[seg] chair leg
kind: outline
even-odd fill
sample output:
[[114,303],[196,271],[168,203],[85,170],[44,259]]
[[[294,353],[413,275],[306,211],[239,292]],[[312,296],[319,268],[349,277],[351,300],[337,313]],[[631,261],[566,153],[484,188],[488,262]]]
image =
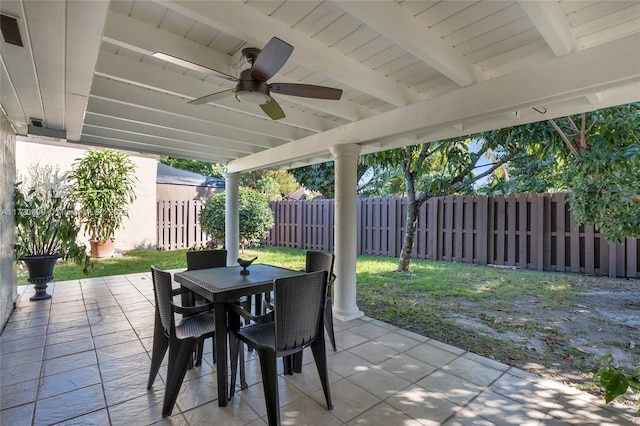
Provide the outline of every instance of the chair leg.
[[282,357],[283,367],[283,374],[286,375],[293,375],[293,357],[290,355]]
[[[230,333],[229,336],[230,345],[229,343],[230,357],[230,367],[231,371],[229,387],[231,388],[229,393],[230,397],[234,397],[235,391],[238,362],[239,353],[239,349],[241,344],[239,339],[234,336],[233,333]],[[242,378],[241,380],[241,387],[242,385]]]
[[261,368],[262,379],[269,426],[280,426],[280,414],[278,388],[278,378],[275,353],[267,350],[265,351],[258,350]]
[[[204,339],[202,339],[196,344],[195,353],[195,366],[201,366],[202,362],[204,347]],[[215,362],[215,355],[214,356],[214,364]],[[214,349],[214,354],[215,354],[215,350]]]
[[[181,306],[185,307],[196,306],[196,297],[194,293],[186,288],[182,287],[182,292],[180,293],[181,299]],[[203,352],[202,341],[196,345],[194,353],[192,358],[189,363],[188,368],[189,370],[195,366],[200,366],[202,359],[202,350]]]
[[240,362],[240,386],[242,390],[248,389],[248,385],[246,379],[244,349],[243,343],[237,338],[232,330],[239,330],[240,326],[240,318],[236,315],[229,315],[229,351],[231,372],[230,385],[230,396],[233,396],[235,392],[235,387],[237,375],[238,362]]
[[301,351],[291,356],[293,357],[292,358],[293,362],[293,373],[298,373],[298,374],[302,372],[303,358],[303,351]]
[[244,390],[248,389],[248,385],[246,381],[245,360],[244,349],[244,345],[240,342],[239,347],[239,351],[240,373],[240,386],[242,390]]
[[163,401],[162,418],[170,416],[175,405],[176,400],[186,373],[189,362],[192,358],[193,353],[197,340],[193,339],[187,339],[183,340],[175,340],[170,343],[169,352],[169,359],[167,379]]
[[322,385],[327,405],[328,411],[333,409],[329,387],[328,370],[326,355],[326,350],[325,343],[323,338],[319,338],[311,344],[311,347],[314,359]]
[[337,351],[333,326],[332,303],[332,298],[327,297],[325,304],[324,315],[324,324],[334,352]]
[[154,326],[153,347],[150,371],[147,385],[147,389],[151,388],[157,375],[169,345],[169,340],[165,335],[158,315],[157,314]]

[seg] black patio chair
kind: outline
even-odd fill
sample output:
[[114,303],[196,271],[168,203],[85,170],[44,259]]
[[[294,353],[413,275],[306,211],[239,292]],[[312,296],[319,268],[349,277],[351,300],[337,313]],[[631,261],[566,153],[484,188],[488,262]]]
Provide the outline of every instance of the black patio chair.
[[323,324],[327,288],[327,271],[321,271],[292,277],[274,280],[273,286],[274,296],[274,310],[266,316],[273,316],[273,320],[263,323],[254,323],[240,328],[237,314],[246,318],[255,318],[250,312],[237,305],[229,305],[229,310],[237,315],[230,315],[230,325],[234,338],[231,343],[231,391],[233,396],[237,369],[238,355],[241,341],[256,350],[259,357],[269,425],[280,425],[280,415],[277,376],[277,358],[290,356],[299,353],[307,347],[311,348],[322,385],[328,409],[333,409],[330,394]]
[[[337,350],[335,342],[335,338],[333,325],[332,304],[332,287],[336,277],[333,273],[333,269],[335,256],[330,253],[318,251],[307,251],[306,255],[305,272],[327,271],[328,275],[327,292],[324,313],[324,325],[331,343],[333,351]],[[290,375],[294,372],[300,373],[302,368],[303,358],[302,351],[293,357],[287,357],[283,358],[284,373]],[[272,299],[269,297],[264,303],[265,310],[270,310],[274,309]]]
[[218,267],[223,267],[227,266],[227,249],[217,249],[215,250],[206,250],[188,251],[186,255],[187,261],[187,270],[194,270]]
[[[187,270],[194,270],[221,267],[226,267],[227,263],[227,249],[206,249],[208,250],[192,251],[187,251]],[[195,366],[201,365],[204,344],[198,344],[196,350],[196,357]],[[251,306],[251,299],[248,297],[242,297],[239,302],[245,309],[250,310]],[[244,364],[241,364],[240,374],[241,380],[241,385],[243,389],[247,387],[245,377],[245,373]],[[187,302],[194,304],[201,299],[196,294],[194,299]],[[241,362],[244,363],[244,353],[240,353]],[[213,350],[213,359],[215,364],[215,344]]]
[[336,277],[333,272],[334,262],[335,258],[334,254],[316,251],[307,251],[305,272],[327,271],[328,273],[327,291],[324,314],[324,325],[331,343],[333,351],[337,351],[333,326],[332,306],[333,302],[332,295],[332,288]]
[[[167,378],[163,401],[162,416],[167,417],[171,414],[187,370],[190,364],[196,345],[201,344],[207,338],[215,336],[215,325],[212,304],[208,304],[190,307],[184,307],[174,304],[173,298],[181,289],[173,290],[171,274],[151,266],[155,303],[155,322],[152,357],[147,389],[152,387],[167,350],[169,350],[169,359],[167,367]],[[176,320],[175,314],[183,314],[182,319]]]
[[[226,267],[227,261],[227,251],[224,249],[218,249],[214,250],[187,251],[186,255],[187,265],[187,270],[195,270],[220,267]],[[184,288],[181,295],[182,306],[194,306],[198,304],[207,303],[206,299]],[[202,361],[204,346],[203,344],[198,344],[195,350],[194,357],[194,362],[195,366],[200,366]],[[215,357],[215,344],[213,348],[214,363],[216,362]]]

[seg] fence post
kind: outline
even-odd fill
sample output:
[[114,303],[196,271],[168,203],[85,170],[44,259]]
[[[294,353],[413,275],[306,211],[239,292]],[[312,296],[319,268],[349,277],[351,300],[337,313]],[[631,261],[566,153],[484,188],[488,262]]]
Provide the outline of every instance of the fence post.
[[495,232],[496,236],[494,240],[496,256],[493,263],[497,265],[504,265],[505,261],[505,250],[506,216],[507,212],[505,207],[506,201],[504,196],[493,197],[496,210],[494,218],[497,218],[497,226]]
[[528,255],[529,251],[528,236],[527,216],[529,197],[525,194],[520,194],[518,197],[519,206],[518,215],[518,266],[526,269],[528,266]]
[[[553,194],[551,202],[556,204],[556,271],[563,271],[567,270],[566,247],[565,240],[567,235],[566,222],[566,217],[567,207],[565,198],[565,194]],[[575,272],[574,269],[576,263],[580,269],[580,241],[579,228],[572,216],[569,220],[569,246],[571,250],[571,256],[569,261],[571,270]],[[575,252],[577,255],[577,262],[574,262]]]
[[636,238],[626,238],[624,245],[625,245],[626,255],[626,276],[633,278],[638,277],[638,242],[640,239]]
[[452,230],[454,234],[453,243],[453,249],[452,254],[453,260],[460,262],[462,261],[463,246],[464,212],[464,196],[457,196],[453,198],[455,214],[452,223]]
[[545,222],[544,206],[545,202],[545,198],[543,194],[537,194],[535,200],[535,218],[531,221],[536,225],[532,230],[532,234],[535,238],[536,242],[536,269],[543,272],[545,263],[544,261],[545,255],[544,251],[545,247],[545,238],[544,234]]
[[516,240],[517,230],[516,225],[517,221],[516,216],[516,206],[517,200],[515,194],[509,194],[507,200],[506,212],[507,216],[506,217],[505,230],[507,234],[507,238],[506,239],[507,243],[505,248],[507,252],[507,265],[512,266],[516,266],[516,251],[517,253]]

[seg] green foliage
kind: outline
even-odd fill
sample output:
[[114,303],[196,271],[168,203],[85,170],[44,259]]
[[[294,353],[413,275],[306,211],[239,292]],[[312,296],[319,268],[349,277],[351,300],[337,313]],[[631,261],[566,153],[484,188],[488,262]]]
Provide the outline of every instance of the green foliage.
[[[335,176],[335,170],[334,161],[320,163],[300,168],[290,170],[290,172],[300,184],[304,186],[307,190],[318,192],[325,198],[334,198]],[[363,156],[358,159],[357,172],[357,181],[359,181],[369,169],[370,165],[363,161]]]
[[264,197],[270,201],[274,201],[282,199],[278,183],[273,177],[269,176],[262,176],[256,183],[256,188]]
[[640,233],[640,144],[637,139],[640,134],[640,105],[636,104],[611,109],[592,115],[593,124],[591,132],[587,135],[588,149],[581,150],[570,164],[571,186],[571,196],[570,200],[572,211],[578,223],[592,224],[607,235],[607,241],[612,242],[628,237],[634,237]]
[[358,187],[358,196],[363,198],[370,197],[404,196],[405,192],[404,177],[401,170],[395,168],[371,167],[370,172],[372,175],[370,180]]
[[115,150],[104,149],[106,150],[90,150],[82,157],[74,161],[72,170],[67,179],[71,189],[71,195],[80,205],[79,217],[84,226],[86,231],[92,239],[105,241],[114,236],[116,230],[121,227],[123,218],[128,216],[128,205],[135,200],[135,165],[128,155]]
[[158,159],[162,163],[179,169],[201,174],[207,176],[218,178],[223,178],[222,173],[226,171],[226,165],[218,164],[195,160],[163,156],[162,156]]
[[640,234],[640,162],[640,104],[636,103],[598,110],[593,112],[489,132],[496,140],[509,141],[519,141],[530,150],[527,155],[509,163],[506,175],[495,176],[486,192],[544,192],[569,191],[572,211],[578,223],[595,225],[598,230],[606,234],[609,243]]
[[483,193],[536,193],[568,191],[568,177],[565,171],[566,162],[571,156],[569,152],[564,149],[559,135],[547,121],[542,121],[520,126],[495,130],[483,133],[483,137],[492,141],[493,146],[504,144],[510,146],[520,145],[523,149],[523,154],[510,161],[490,176],[486,185],[478,190]]
[[29,171],[28,181],[16,183],[14,194],[16,237],[15,253],[18,259],[24,256],[58,255],[64,260],[72,260],[83,267],[83,271],[86,275],[91,264],[85,245],[81,245],[75,242],[81,227],[76,219],[75,203],[69,195],[69,189],[65,182],[64,176],[60,176],[58,170],[54,171],[51,166],[34,166]]
[[640,175],[640,157],[633,158],[633,146],[616,152],[606,151],[583,151],[575,160],[571,197],[570,201],[572,212],[578,223],[594,224],[596,228],[605,233],[609,242],[613,242],[640,234],[640,193],[639,189]]
[[[431,197],[455,194],[468,194],[474,192],[474,184],[480,179],[491,174],[509,160],[515,158],[524,149],[512,140],[501,143],[497,138],[482,134],[474,137],[452,139],[443,141],[436,141],[370,154],[364,157],[364,163],[377,169],[387,170],[395,176],[401,175],[404,179],[404,190],[407,198],[406,229],[397,270],[401,272],[408,272],[415,236],[419,207]],[[494,161],[479,171],[481,159],[489,153]]]
[[261,170],[257,170],[241,174],[240,185],[254,189],[263,194],[268,200],[279,200],[295,191],[299,186],[293,175],[287,171]]
[[[620,367],[614,364],[614,359],[612,353],[607,353],[598,360],[598,364],[602,365],[594,375],[594,379],[598,381],[602,385],[605,390],[605,402],[609,403],[619,396],[625,394],[629,388],[634,392],[640,393],[640,367],[632,372],[626,371]],[[640,409],[637,414],[640,415]]]
[[318,192],[325,198],[334,198],[334,191],[335,171],[333,162],[325,162],[290,170],[290,172],[299,183],[309,190]]
[[[252,189],[244,187],[240,187],[239,192],[239,235],[243,249],[253,242],[268,236],[269,232],[274,225],[273,213],[266,199],[258,192]],[[203,229],[213,238],[217,240],[224,240],[225,236],[225,193],[220,193],[215,195],[206,203],[199,216],[199,221]]]

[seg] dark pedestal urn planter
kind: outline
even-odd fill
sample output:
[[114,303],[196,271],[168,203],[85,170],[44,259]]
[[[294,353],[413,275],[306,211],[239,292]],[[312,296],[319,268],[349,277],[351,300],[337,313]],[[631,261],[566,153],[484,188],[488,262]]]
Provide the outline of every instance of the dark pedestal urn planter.
[[51,295],[46,292],[47,286],[48,283],[53,280],[53,269],[60,255],[44,255],[42,256],[23,256],[19,258],[26,264],[29,274],[28,282],[35,285],[35,294],[29,299],[33,301],[50,299]]

